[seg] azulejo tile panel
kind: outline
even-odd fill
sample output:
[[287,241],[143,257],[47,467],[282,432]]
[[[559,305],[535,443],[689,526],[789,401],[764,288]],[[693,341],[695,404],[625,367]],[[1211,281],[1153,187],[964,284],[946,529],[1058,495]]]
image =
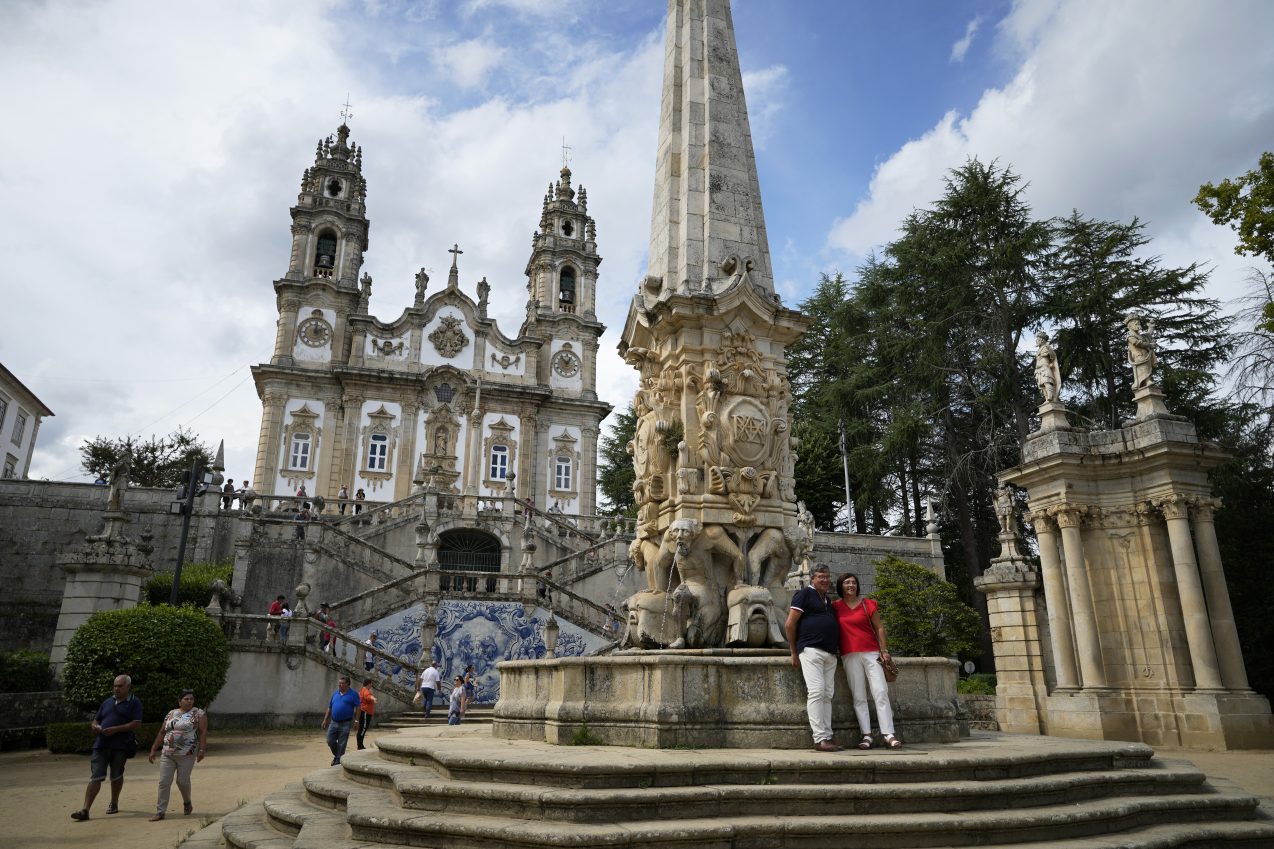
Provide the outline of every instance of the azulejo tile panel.
[[[499,695],[499,676],[495,665],[502,660],[536,659],[545,656],[544,627],[550,615],[548,609],[536,607],[529,617],[521,603],[449,600],[440,603],[433,652],[445,682],[450,682],[470,664],[474,665],[478,703],[494,703]],[[377,634],[376,646],[397,656],[415,661],[421,656],[421,627],[425,617],[424,605],[417,604],[350,632],[361,639],[366,640],[374,630]],[[607,643],[603,639],[559,617],[560,628],[556,651],[558,657],[591,655]],[[405,686],[413,684],[411,672],[378,661],[377,673],[397,677]]]

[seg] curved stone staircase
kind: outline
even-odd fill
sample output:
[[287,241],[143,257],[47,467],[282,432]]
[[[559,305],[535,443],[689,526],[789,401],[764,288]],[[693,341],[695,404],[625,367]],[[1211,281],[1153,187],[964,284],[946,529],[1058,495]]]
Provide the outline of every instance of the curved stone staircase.
[[419,728],[377,738],[378,748],[346,755],[341,766],[318,770],[296,784],[237,811],[186,840],[188,849],[228,846],[246,849],[337,849],[408,846],[459,849],[558,847],[640,847],[652,849],[787,847],[814,848],[984,846],[1083,849],[1274,846],[1274,823],[1256,798],[1228,784],[1212,783],[1188,763],[1156,759],[1148,746],[981,733],[964,743],[830,754],[773,750],[664,750],[590,746],[568,747],[493,739],[485,726]]

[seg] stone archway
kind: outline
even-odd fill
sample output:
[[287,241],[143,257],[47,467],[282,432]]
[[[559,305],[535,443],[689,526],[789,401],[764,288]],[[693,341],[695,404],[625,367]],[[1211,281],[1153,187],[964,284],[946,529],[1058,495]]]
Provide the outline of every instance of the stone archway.
[[[459,528],[439,533],[438,560],[440,570],[447,572],[492,572],[492,577],[486,579],[484,589],[488,592],[494,592],[496,588],[495,574],[501,573],[502,547],[498,538],[486,532],[470,528]],[[449,582],[444,578],[443,591],[474,593],[479,590],[478,577],[453,575]]]

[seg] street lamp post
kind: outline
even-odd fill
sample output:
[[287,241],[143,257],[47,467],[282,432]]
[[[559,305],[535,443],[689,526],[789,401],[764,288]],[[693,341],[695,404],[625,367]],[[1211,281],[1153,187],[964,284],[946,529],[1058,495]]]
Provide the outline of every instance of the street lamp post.
[[184,499],[175,500],[171,506],[173,512],[180,512],[183,516],[182,524],[169,602],[173,607],[178,604],[179,586],[195,497],[200,493],[198,485],[200,478],[201,470],[199,458],[195,456],[185,484]]

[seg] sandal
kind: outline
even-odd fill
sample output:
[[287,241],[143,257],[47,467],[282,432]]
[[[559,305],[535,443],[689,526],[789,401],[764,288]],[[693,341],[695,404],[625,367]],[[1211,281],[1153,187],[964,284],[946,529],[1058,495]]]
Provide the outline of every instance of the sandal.
[[71,813],[71,819],[78,821],[85,821],[90,819],[89,812],[87,809],[81,809]]
[[884,739],[887,747],[891,749],[897,749],[902,747],[902,742],[893,735],[885,735]]
[[184,803],[183,810],[184,815],[190,815],[193,810],[193,803],[188,801]]
[[112,802],[108,804],[104,812],[109,815],[119,813],[119,808],[117,803]]
[[858,746],[859,749],[864,750],[870,750],[874,744],[871,735],[864,735]]
[[161,813],[157,813],[148,819],[149,822],[155,822],[164,820],[165,815]]

